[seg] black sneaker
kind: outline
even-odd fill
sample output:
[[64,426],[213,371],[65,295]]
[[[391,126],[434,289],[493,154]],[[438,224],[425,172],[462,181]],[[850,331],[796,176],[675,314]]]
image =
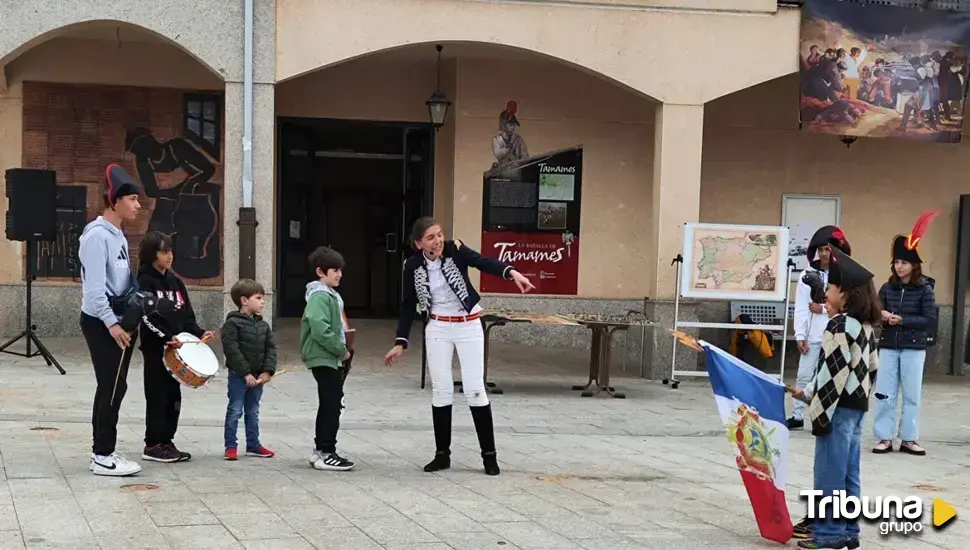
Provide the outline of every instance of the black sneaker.
[[793,538],[800,539],[807,539],[811,538],[813,525],[813,520],[808,518],[804,518],[794,526],[793,533]]
[[180,461],[181,457],[179,453],[171,447],[164,445],[153,445],[155,446],[146,447],[143,452],[142,457],[145,460],[166,463],[171,463]]
[[798,429],[802,429],[804,426],[804,419],[797,419],[793,417],[786,420],[786,425],[789,430]]
[[347,471],[352,469],[355,467],[355,463],[339,456],[336,452],[330,453],[323,453],[317,452],[317,458],[312,464],[313,468],[319,470],[342,471]]
[[797,548],[810,549],[847,550],[851,548],[858,548],[859,546],[858,540],[854,541],[856,546],[850,546],[851,541],[845,540],[826,543],[820,543],[813,539],[798,541]]
[[191,460],[192,456],[190,453],[185,452],[181,451],[173,444],[168,444],[167,447],[179,455],[179,461],[182,462]]

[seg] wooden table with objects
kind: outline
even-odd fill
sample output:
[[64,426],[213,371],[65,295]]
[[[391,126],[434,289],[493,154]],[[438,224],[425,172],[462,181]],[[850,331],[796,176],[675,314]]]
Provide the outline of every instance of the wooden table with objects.
[[[493,328],[520,323],[543,325],[574,326],[583,326],[589,329],[591,334],[591,347],[589,365],[589,378],[586,385],[573,385],[572,390],[582,390],[582,397],[591,397],[604,391],[611,396],[618,398],[625,398],[625,394],[616,392],[614,387],[610,386],[610,377],[613,335],[618,331],[626,331],[632,327],[655,326],[654,322],[629,316],[606,316],[587,314],[566,315],[523,312],[512,312],[501,310],[484,310],[480,316],[484,333],[484,379],[487,392],[494,394],[503,394],[504,390],[488,380],[489,350],[490,335]],[[421,389],[426,387],[426,354],[422,353]],[[461,389],[461,381],[454,381],[455,386]],[[590,389],[595,383],[595,389]]]

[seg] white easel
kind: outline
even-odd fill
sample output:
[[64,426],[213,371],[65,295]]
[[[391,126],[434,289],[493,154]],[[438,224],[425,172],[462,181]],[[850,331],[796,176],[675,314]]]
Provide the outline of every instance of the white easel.
[[[684,328],[704,328],[734,330],[757,330],[774,332],[782,331],[782,341],[780,363],[780,371],[776,376],[783,382],[785,369],[791,290],[792,275],[795,263],[787,254],[788,240],[786,227],[774,227],[770,229],[783,230],[784,240],[778,244],[785,249],[786,263],[786,283],[784,293],[784,320],[782,325],[739,324],[735,323],[685,322],[679,321],[679,303],[682,296],[682,273],[684,258],[683,254],[678,254],[672,263],[676,265],[677,274],[676,283],[674,323],[675,331]],[[692,377],[709,377],[708,371],[676,371],[676,358],[678,345],[676,335],[673,340],[670,377],[662,380],[664,385],[670,384],[672,389],[677,389],[680,382],[676,375]],[[705,224],[685,224],[684,248],[693,246],[692,238],[688,240],[692,233],[687,228]],[[717,298],[705,297],[709,301],[722,301],[726,298]],[[746,300],[759,301],[757,298],[745,297]],[[745,229],[745,226],[737,226],[738,229]],[[759,300],[769,302],[774,300]]]

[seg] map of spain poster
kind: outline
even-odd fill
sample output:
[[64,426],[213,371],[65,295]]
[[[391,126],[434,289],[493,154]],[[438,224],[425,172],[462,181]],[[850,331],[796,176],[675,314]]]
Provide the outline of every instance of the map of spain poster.
[[786,296],[788,272],[788,228],[775,226],[752,226],[693,223],[685,225],[684,234],[683,262],[681,276],[681,296],[710,299],[765,301],[784,301]]

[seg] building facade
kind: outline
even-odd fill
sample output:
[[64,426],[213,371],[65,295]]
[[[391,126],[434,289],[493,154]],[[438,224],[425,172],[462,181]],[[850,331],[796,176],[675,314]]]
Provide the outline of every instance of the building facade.
[[[921,210],[943,208],[922,249],[943,310],[933,369],[947,370],[957,213],[966,145],[862,139],[848,149],[836,138],[799,131],[797,108],[800,10],[771,0],[583,0],[571,3],[479,0],[253,0],[251,132],[246,140],[246,3],[242,0],[91,1],[63,9],[52,0],[29,3],[2,0],[0,46],[0,169],[27,167],[56,170],[58,186],[58,241],[38,245],[32,316],[42,335],[66,335],[75,331],[80,293],[76,235],[98,213],[104,164],[119,160],[147,186],[144,216],[126,229],[133,249],[150,226],[177,235],[175,269],[186,278],[205,323],[217,325],[229,306],[228,289],[240,275],[240,207],[255,206],[255,270],[278,320],[299,315],[306,281],[306,253],[319,244],[332,244],[348,257],[344,298],[364,316],[394,316],[406,222],[418,214],[434,214],[449,233],[476,248],[482,247],[483,174],[495,161],[492,141],[513,113],[518,140],[534,154],[580,146],[583,152],[582,202],[577,214],[583,227],[576,290],[569,295],[486,294],[492,306],[541,312],[621,314],[646,307],[649,318],[670,327],[676,284],[672,260],[681,252],[684,222],[781,225],[782,194],[840,194],[843,226],[862,262],[888,277],[890,238],[908,230]],[[24,325],[24,243],[3,241],[0,250],[0,334],[14,336]],[[518,328],[495,331],[495,339],[577,347],[588,345],[567,329]],[[645,333],[645,376],[669,369],[671,340],[661,330]],[[682,301],[680,318],[728,323],[728,304]],[[426,100],[438,89],[452,101],[444,126],[431,128]],[[251,155],[252,202],[244,195],[245,155]],[[638,362],[639,333],[623,348]],[[921,193],[902,195],[917,185]]]

